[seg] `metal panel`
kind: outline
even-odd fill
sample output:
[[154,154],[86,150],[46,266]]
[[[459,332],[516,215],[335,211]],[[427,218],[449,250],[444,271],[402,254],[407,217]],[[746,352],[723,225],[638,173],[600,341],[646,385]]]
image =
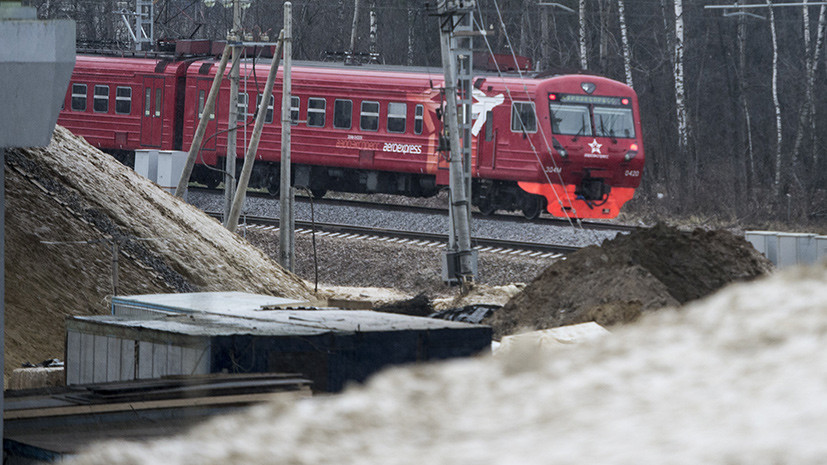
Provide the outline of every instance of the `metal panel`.
[[137,368],[138,375],[138,379],[152,378],[153,372],[152,366],[153,356],[153,348],[154,344],[142,341],[139,342],[138,369]]
[[121,339],[121,349],[120,351],[121,359],[120,368],[121,366],[120,377],[121,380],[132,380],[137,378],[135,363],[135,346],[137,345],[136,341]]
[[79,382],[80,377],[81,357],[81,334],[73,331],[67,331],[65,363],[66,381],[67,385],[75,384]]
[[188,153],[183,151],[159,151],[157,161],[157,178],[155,181],[161,188],[173,195],[182,173],[188,157]]
[[789,233],[778,233],[779,249],[778,261],[777,266],[782,267],[791,266],[799,264],[803,264],[814,263],[815,259],[814,240],[815,235],[811,234]]
[[182,371],[184,375],[206,374],[210,373],[209,366],[209,344],[203,348],[182,348]]
[[93,379],[94,367],[94,335],[82,334],[80,342],[80,349],[81,355],[79,360],[80,366],[80,370],[79,383],[91,383]]
[[121,354],[121,340],[116,338],[107,338],[108,347],[107,348],[107,358],[106,381],[117,381],[121,380],[120,376],[121,370],[121,363],[122,359]]
[[778,233],[778,257],[777,266],[781,267],[792,266],[797,263],[797,238],[788,234]]
[[135,158],[134,171],[150,180],[150,181],[157,182],[158,176],[158,150],[143,149],[135,150]]
[[818,236],[816,239],[816,243],[817,255],[819,260],[827,260],[827,236]]
[[93,365],[92,382],[107,382],[108,347],[108,338],[105,336],[94,336],[93,349],[94,352],[92,356],[93,360]]
[[182,370],[182,347],[171,345],[167,347],[166,367],[168,375],[175,375],[184,374]]
[[762,231],[745,231],[745,237],[753,246],[757,251],[765,255],[772,263],[777,265],[778,261],[778,232]]
[[798,264],[815,264],[818,260],[816,235],[812,234],[808,234],[798,238]]
[[168,375],[167,362],[167,358],[168,346],[163,344],[153,344],[152,351],[153,349],[152,362],[152,377],[157,378]]

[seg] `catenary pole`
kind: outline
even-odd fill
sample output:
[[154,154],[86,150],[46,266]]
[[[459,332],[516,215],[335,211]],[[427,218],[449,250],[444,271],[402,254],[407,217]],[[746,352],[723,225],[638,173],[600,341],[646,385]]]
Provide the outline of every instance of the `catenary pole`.
[[291,155],[290,151],[292,122],[291,117],[291,95],[292,91],[291,78],[292,54],[292,2],[284,2],[283,57],[283,78],[281,122],[282,129],[280,169],[280,263],[285,269],[292,271],[294,267],[294,220],[293,216],[294,198],[291,179]]
[[270,99],[272,95],[274,85],[284,44],[283,40],[284,34],[282,30],[279,37],[277,50],[272,59],[270,68],[262,97],[257,110],[254,127],[250,142],[245,155],[240,177],[239,177],[235,194],[226,224],[226,228],[234,233],[238,225],[238,221],[242,206],[246,197],[246,192],[258,147]]
[[218,92],[230,54],[230,47],[225,47],[214,78],[199,122],[190,148],[188,153],[188,157],[175,192],[175,196],[181,198],[184,196],[197,156],[200,151],[201,146],[208,122],[211,120]]
[[450,213],[453,231],[455,235],[455,242],[448,246],[454,250],[446,251],[446,269],[450,274],[451,267],[448,263],[455,264],[453,271],[454,276],[446,276],[450,282],[456,281],[462,284],[468,281],[473,281],[474,276],[473,265],[474,256],[471,247],[469,216],[470,204],[468,200],[463,172],[462,146],[460,142],[460,129],[458,123],[456,61],[451,52],[452,44],[451,31],[441,30],[442,57],[445,83],[446,104],[444,122],[448,126],[450,150],[449,169]]

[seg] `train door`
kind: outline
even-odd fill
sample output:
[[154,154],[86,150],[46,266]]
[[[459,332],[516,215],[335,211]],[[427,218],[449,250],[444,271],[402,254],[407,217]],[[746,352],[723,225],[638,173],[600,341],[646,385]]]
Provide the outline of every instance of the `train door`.
[[497,133],[493,126],[493,112],[489,110],[486,115],[486,119],[482,129],[477,137],[477,165],[478,169],[493,169],[495,165],[495,158]]
[[141,120],[141,145],[145,147],[153,147],[160,148],[162,144],[163,134],[163,117],[164,81],[164,77],[158,77],[146,76],[143,81],[143,110]]
[[[214,137],[217,131],[215,114],[220,107],[219,105],[221,92],[217,94],[214,106],[213,114],[207,124],[205,131],[201,150],[216,150],[216,141],[217,137]],[[194,123],[196,126],[200,120],[212,85],[212,79],[197,79],[196,84],[197,118]]]

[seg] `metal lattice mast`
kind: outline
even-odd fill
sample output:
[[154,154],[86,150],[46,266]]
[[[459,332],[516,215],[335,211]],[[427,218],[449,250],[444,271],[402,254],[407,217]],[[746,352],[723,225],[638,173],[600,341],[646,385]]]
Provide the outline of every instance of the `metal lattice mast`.
[[135,30],[134,37],[136,50],[152,50],[154,39],[154,5],[152,0],[136,0]]

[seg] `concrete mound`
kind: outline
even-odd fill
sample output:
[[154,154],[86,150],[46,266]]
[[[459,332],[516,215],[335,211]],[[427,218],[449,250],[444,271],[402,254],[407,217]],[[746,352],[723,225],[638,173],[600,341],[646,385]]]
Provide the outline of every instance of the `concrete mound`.
[[493,326],[495,338],[524,331],[550,328],[593,321],[606,326],[634,321],[644,312],[681,304],[707,296],[731,282],[750,280],[771,271],[773,265],[742,238],[725,231],[706,231],[698,229],[687,233],[662,224],[652,228],[639,230],[604,242],[600,247],[590,246],[568,256],[566,260],[555,263],[539,275],[536,279],[485,322]]
[[8,150],[6,154],[6,376],[24,361],[63,357],[64,319],[67,315],[108,313],[108,296],[113,294],[113,243],[119,244],[117,281],[119,295],[174,292],[213,291],[241,291],[307,300],[312,298],[312,292],[305,282],[284,269],[245,240],[223,228],[218,222],[186,203],[167,194],[152,183],[59,126],[49,146],[45,148]]

